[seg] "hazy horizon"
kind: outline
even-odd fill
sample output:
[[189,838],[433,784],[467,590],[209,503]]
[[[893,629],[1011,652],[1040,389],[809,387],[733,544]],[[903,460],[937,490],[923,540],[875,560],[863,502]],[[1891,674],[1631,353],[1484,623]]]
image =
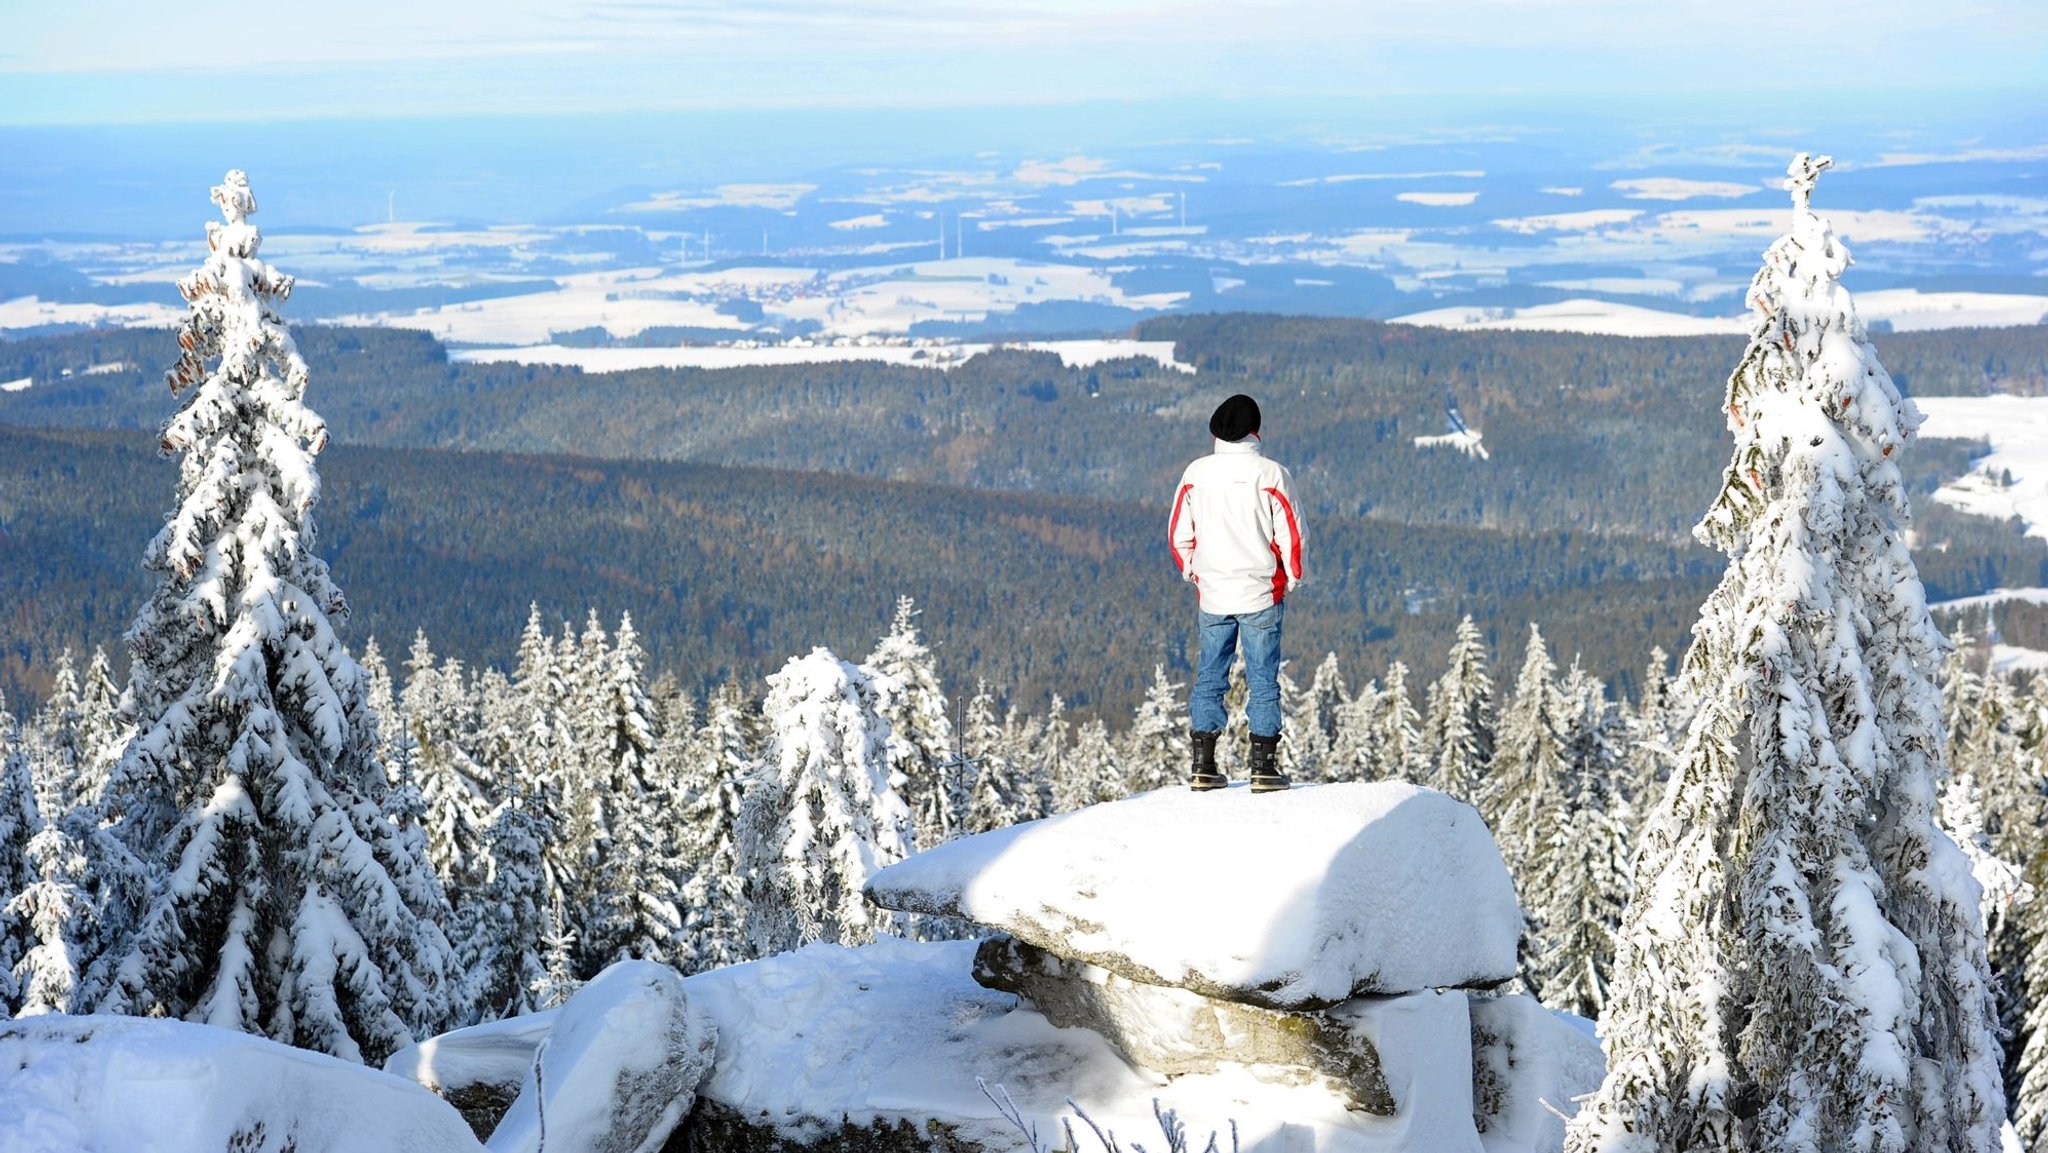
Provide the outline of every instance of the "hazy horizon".
[[12,126],[413,117],[587,115],[654,111],[1027,106],[1217,97],[1343,104],[1385,98],[1450,96],[1498,103],[1561,96],[1778,93],[1799,97],[1905,89],[1939,105],[1989,91],[2042,88],[2048,9],[2018,0],[1985,0],[1936,8],[1903,0],[1784,7],[1769,0],[1647,5],[1620,0],[1385,0],[1370,5],[1319,0],[1008,0],[998,7],[966,0],[866,3],[849,0],[567,0],[455,0],[427,5],[397,0],[257,8],[209,21],[145,0],[103,0],[89,5],[14,5],[0,59],[0,123]]

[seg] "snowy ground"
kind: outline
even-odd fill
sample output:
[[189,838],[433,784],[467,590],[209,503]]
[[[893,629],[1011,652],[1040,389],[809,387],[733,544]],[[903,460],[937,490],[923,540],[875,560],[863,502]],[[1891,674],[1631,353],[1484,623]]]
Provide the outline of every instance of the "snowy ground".
[[[551,344],[521,347],[463,349],[449,353],[452,360],[471,363],[507,362],[572,366],[588,372],[614,372],[653,368],[723,368],[851,361],[872,361],[921,367],[950,368],[997,347],[987,343],[958,344],[939,342],[897,343],[862,341],[825,344],[805,342],[765,345],[740,344],[662,348],[571,348]],[[1003,347],[1056,353],[1067,367],[1084,367],[1119,358],[1149,358],[1170,369],[1192,373],[1194,366],[1176,360],[1172,341],[1094,340],[1016,342]]]
[[396,1150],[481,1153],[481,1149],[456,1111],[411,1080],[229,1030],[178,1021],[105,1016],[52,1016],[0,1025],[0,1153],[214,1153],[225,1150],[265,1153],[387,1153]]

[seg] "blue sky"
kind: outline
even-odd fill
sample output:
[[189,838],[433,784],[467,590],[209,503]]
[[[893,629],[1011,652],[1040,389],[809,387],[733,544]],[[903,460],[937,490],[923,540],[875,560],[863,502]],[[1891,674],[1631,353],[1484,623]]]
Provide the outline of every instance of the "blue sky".
[[748,0],[361,0],[195,8],[156,0],[0,0],[0,125],[605,113],[709,108],[946,107],[1205,97],[1272,99],[1318,103],[1423,93],[1485,98],[1614,93],[1982,92],[2048,86],[2048,5],[2035,0],[1806,0],[1160,0]]

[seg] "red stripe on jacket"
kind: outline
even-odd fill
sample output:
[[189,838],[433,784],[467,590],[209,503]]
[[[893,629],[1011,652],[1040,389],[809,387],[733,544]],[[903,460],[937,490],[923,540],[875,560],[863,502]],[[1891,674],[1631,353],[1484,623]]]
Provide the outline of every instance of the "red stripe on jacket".
[[[1291,564],[1292,578],[1298,582],[1302,577],[1301,558],[1301,539],[1295,514],[1290,503],[1277,487],[1269,487],[1264,490],[1277,501],[1285,516],[1290,538]],[[1276,546],[1275,551],[1278,560],[1278,550]]]
[[1185,498],[1194,486],[1190,483],[1183,485],[1176,495],[1174,507],[1169,526],[1169,545],[1177,570],[1185,573],[1185,564],[1179,551],[1177,540],[1177,525],[1184,507]]

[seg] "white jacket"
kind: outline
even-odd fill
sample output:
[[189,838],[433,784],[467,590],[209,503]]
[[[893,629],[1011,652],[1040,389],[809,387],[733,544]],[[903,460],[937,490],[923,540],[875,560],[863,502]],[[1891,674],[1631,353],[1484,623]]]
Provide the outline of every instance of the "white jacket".
[[1217,615],[1257,612],[1279,602],[1303,581],[1302,535],[1288,469],[1263,457],[1259,440],[1254,436],[1239,442],[1215,441],[1213,453],[1188,465],[1176,490],[1169,525],[1170,545],[1183,579],[1197,584],[1200,609]]

